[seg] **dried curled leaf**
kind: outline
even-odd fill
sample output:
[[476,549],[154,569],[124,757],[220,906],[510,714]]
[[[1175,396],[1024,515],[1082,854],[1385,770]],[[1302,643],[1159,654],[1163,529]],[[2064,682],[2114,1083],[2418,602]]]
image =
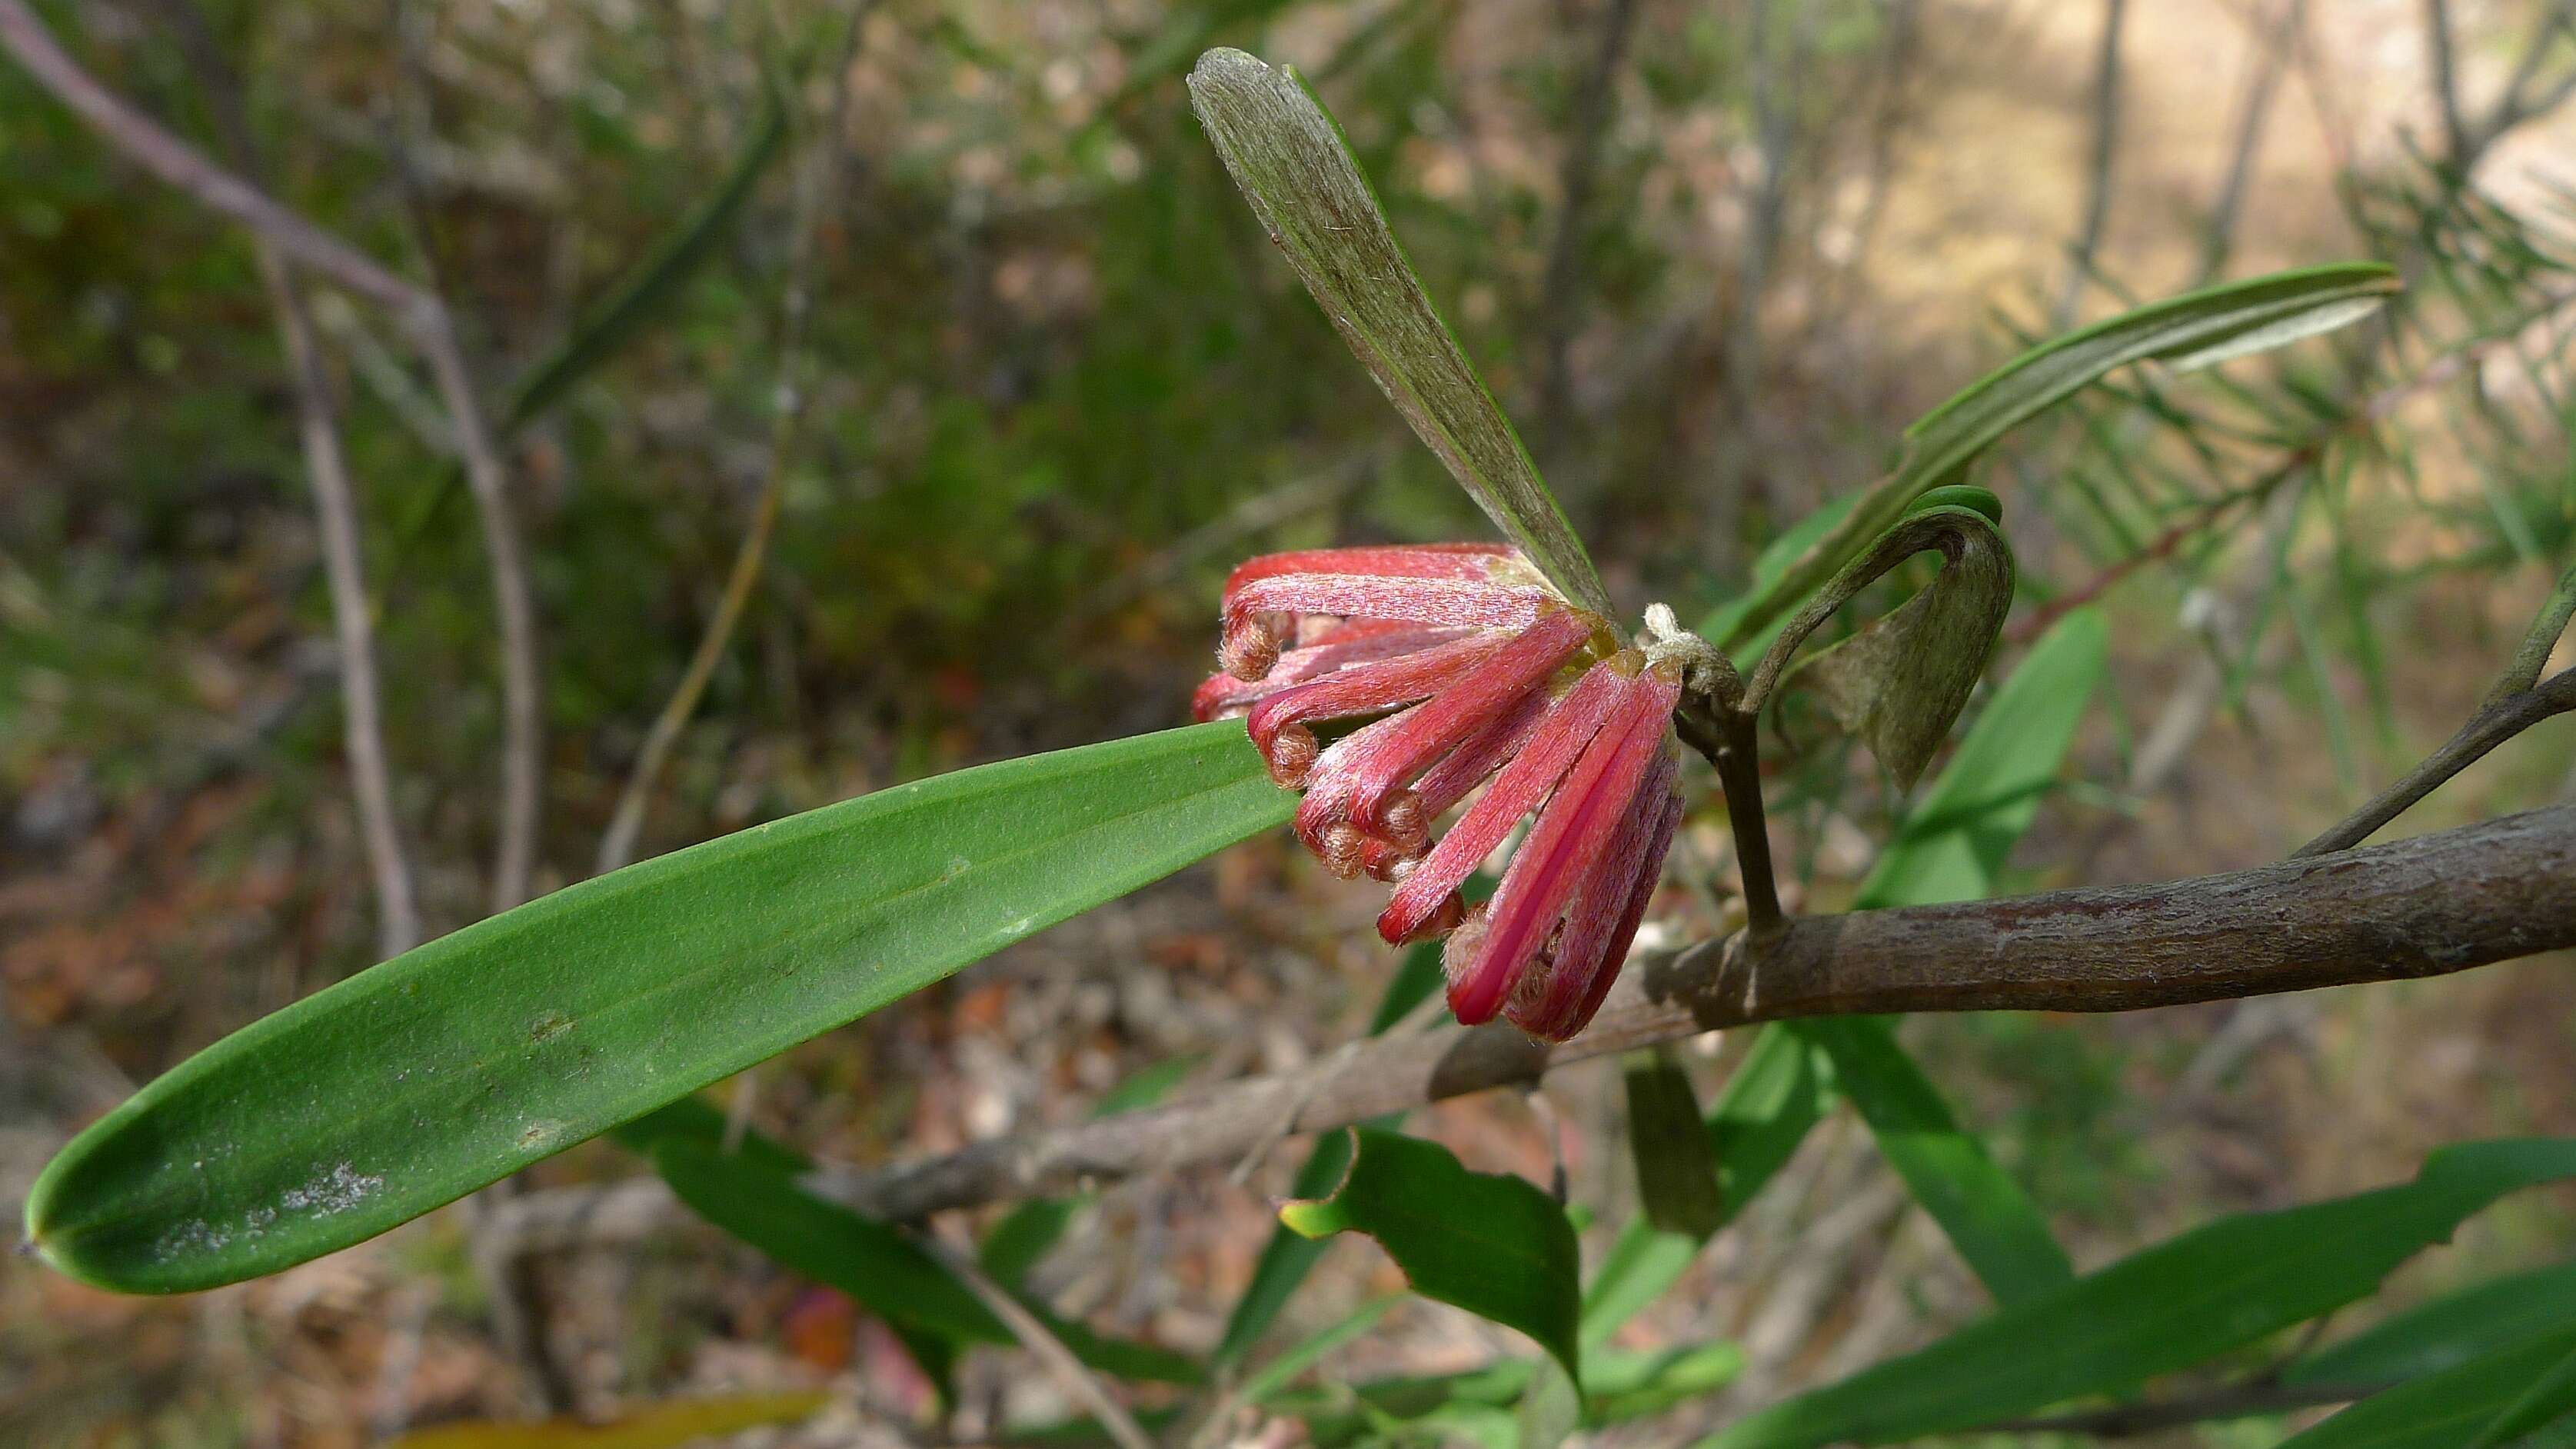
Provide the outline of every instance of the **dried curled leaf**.
[[1785,633],[1773,652],[1779,660],[1857,590],[1914,554],[1937,549],[1945,563],[1929,585],[1896,610],[1870,623],[1851,638],[1813,656],[1786,679],[1787,686],[1812,688],[1841,727],[1866,743],[1903,789],[1911,789],[1960,714],[1987,662],[2013,597],[2014,563],[2009,546],[1984,510],[1946,500],[1908,515],[1839,576]]

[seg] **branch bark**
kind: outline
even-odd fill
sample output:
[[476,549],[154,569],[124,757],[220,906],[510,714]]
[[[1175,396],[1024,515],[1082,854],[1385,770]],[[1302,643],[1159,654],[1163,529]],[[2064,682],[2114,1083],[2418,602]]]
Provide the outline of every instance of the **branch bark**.
[[[1993,1010],[2122,1011],[2378,981],[2419,979],[2576,945],[2576,805],[2563,805],[2384,845],[2184,880],[1790,920],[1770,950],[1748,954],[1738,937],[1635,963],[1589,1032],[1553,1048],[1503,1026],[1368,1042],[1315,1068],[1236,1082],[1189,1100],[1008,1139],[881,1170],[823,1169],[808,1184],[843,1204],[896,1220],[1234,1158],[1286,1118],[1297,1132],[1319,1132],[1480,1090],[1530,1083],[1566,1064],[1754,1022],[1828,1014]],[[534,1195],[508,1206],[508,1232],[521,1252],[644,1235],[684,1217],[657,1178]]]

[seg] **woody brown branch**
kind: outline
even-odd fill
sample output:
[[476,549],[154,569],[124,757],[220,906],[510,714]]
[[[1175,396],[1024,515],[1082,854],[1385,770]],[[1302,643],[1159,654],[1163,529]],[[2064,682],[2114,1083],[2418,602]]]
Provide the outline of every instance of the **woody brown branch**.
[[[1560,1065],[1725,1027],[1822,1014],[1992,1010],[2123,1011],[2333,986],[2436,976],[2576,944],[2576,805],[2563,805],[2394,843],[2185,880],[1796,919],[1758,956],[1730,939],[1635,963],[1592,1028],[1574,1042],[1552,1048],[1498,1025],[1430,1038],[1376,1039],[1315,1069],[1246,1080],[1174,1104],[989,1143],[884,1170],[824,1169],[809,1184],[837,1201],[896,1220],[1234,1158],[1293,1109],[1294,1131],[1317,1132],[1477,1091],[1532,1082]],[[535,1195],[508,1206],[520,1250],[638,1237],[684,1217],[657,1179]]]

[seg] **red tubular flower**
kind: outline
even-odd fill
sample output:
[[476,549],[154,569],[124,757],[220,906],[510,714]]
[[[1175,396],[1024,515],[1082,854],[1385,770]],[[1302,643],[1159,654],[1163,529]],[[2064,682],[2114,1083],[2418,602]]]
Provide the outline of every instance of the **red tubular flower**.
[[[1535,1035],[1561,1041],[1578,1034],[1598,1009],[1645,914],[1682,811],[1669,719],[1679,696],[1684,662],[1663,645],[1624,649],[1609,622],[1565,602],[1516,551],[1493,545],[1459,544],[1305,551],[1250,560],[1229,577],[1223,608],[1222,673],[1201,686],[1192,705],[1198,719],[1240,715],[1280,784],[1306,792],[1295,821],[1300,838],[1338,875],[1367,874],[1398,883],[1378,927],[1394,943],[1452,933],[1447,949],[1452,1010],[1469,1025],[1504,1015]],[[1537,817],[1492,903],[1467,912],[1457,892],[1467,878],[1534,810]],[[1380,716],[1323,746],[1311,724]],[[1432,824],[1482,786],[1486,790],[1435,845]]]

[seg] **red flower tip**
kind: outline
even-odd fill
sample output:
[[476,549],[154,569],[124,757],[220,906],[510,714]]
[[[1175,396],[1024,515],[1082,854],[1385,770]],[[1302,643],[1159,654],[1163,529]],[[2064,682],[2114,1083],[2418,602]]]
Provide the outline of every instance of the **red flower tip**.
[[[1396,883],[1378,928],[1394,944],[1447,936],[1451,1007],[1469,1025],[1505,1015],[1538,1037],[1568,1040],[1595,1014],[1644,915],[1682,811],[1669,720],[1680,693],[1682,666],[1660,641],[1647,653],[1623,647],[1609,622],[1569,605],[1514,551],[1494,545],[1456,544],[1307,551],[1253,559],[1235,570],[1224,591],[1221,672],[1198,689],[1192,711],[1199,720],[1242,715],[1276,782],[1304,791],[1294,828],[1330,871]],[[1533,810],[1538,816],[1492,903],[1467,909],[1458,888]],[[1436,843],[1431,827],[1482,785],[1484,792]],[[1378,716],[1325,745],[1314,724]]]

